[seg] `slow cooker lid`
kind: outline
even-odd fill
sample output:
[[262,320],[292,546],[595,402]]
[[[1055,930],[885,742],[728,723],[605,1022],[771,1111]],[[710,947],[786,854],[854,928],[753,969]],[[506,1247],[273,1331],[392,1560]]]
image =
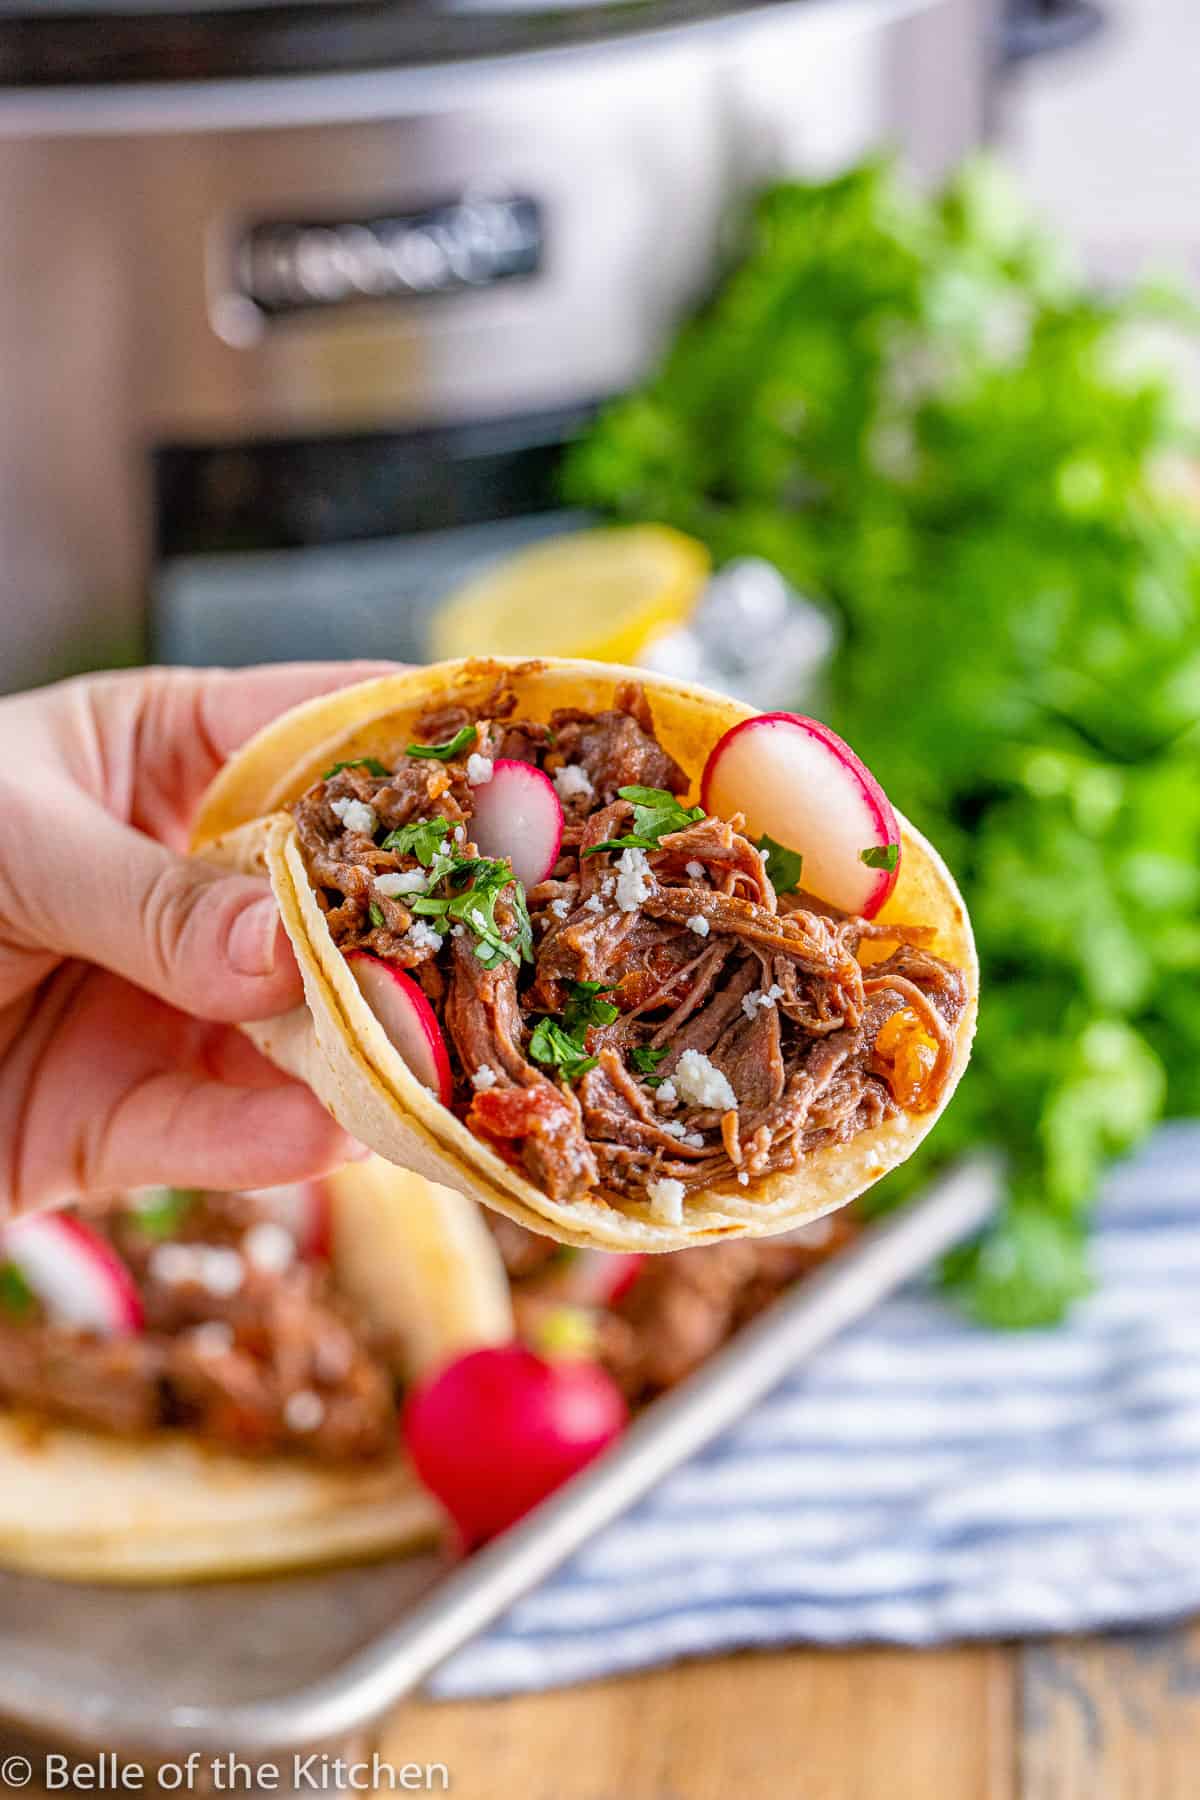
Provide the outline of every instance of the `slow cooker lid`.
[[202,6],[175,0],[0,0],[0,85],[8,88],[101,86],[318,74],[437,63],[451,63],[572,46],[808,4],[813,0],[207,0]]

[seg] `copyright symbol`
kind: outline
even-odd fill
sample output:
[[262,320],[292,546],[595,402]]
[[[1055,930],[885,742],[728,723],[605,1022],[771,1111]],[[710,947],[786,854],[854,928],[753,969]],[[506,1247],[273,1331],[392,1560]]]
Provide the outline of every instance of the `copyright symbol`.
[[0,1760],[0,1781],[8,1788],[22,1788],[28,1786],[34,1776],[30,1759],[20,1755],[9,1755]]

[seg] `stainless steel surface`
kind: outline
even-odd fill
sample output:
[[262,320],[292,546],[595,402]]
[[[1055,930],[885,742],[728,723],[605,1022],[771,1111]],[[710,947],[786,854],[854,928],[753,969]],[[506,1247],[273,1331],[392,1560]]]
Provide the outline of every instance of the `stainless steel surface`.
[[858,1243],[809,1277],[677,1390],[647,1409],[612,1452],[498,1541],[450,1572],[430,1558],[373,1569],[160,1595],[78,1589],[13,1577],[0,1578],[0,1719],[42,1741],[148,1758],[180,1757],[192,1749],[268,1759],[346,1739],[370,1727],[434,1670],[670,1471],[732,1423],[783,1377],[894,1289],[983,1223],[997,1199],[996,1170],[983,1160],[964,1163],[910,1207],[869,1230]]
[[[832,171],[885,140],[920,143],[921,166],[944,165],[979,136],[984,49],[963,22],[980,0],[796,0],[709,31],[675,31],[577,52],[499,60],[484,66],[146,89],[0,94],[0,362],[6,377],[0,431],[0,690],[145,655],[147,595],[156,534],[149,454],[156,445],[372,432],[527,414],[596,399],[635,383],[657,355],[672,322],[710,278],[727,206],[746,186],[780,171]],[[343,306],[265,322],[236,290],[237,242],[247,221],[327,218],[343,222],[440,203],[479,190],[532,197],[542,209],[546,246],[538,275],[472,291]]]

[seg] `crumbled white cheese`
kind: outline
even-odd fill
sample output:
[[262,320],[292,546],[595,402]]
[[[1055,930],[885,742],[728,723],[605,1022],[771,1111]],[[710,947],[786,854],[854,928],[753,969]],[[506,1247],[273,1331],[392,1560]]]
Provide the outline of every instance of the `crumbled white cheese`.
[[198,1273],[201,1285],[216,1298],[227,1298],[238,1292],[244,1283],[245,1269],[241,1255],[235,1250],[222,1246],[201,1246],[200,1251]]
[[601,892],[603,896],[610,898],[615,894],[617,883],[617,877],[612,874],[608,874],[602,879],[601,886]]
[[701,1149],[705,1148],[705,1140],[702,1134],[698,1132],[693,1132],[685,1135],[682,1141],[687,1146],[692,1148]]
[[737,1180],[739,1184],[744,1187],[749,1185],[750,1176],[744,1169],[737,1172]]
[[575,798],[582,796],[589,800],[593,799],[595,791],[592,783],[584,770],[577,765],[568,764],[557,771],[553,779],[555,788],[560,801],[566,803]]
[[461,924],[455,924],[451,929],[451,936],[457,938],[463,936],[466,928]]
[[197,1278],[198,1272],[194,1246],[184,1244],[166,1243],[154,1247],[148,1260],[148,1272],[153,1279],[169,1286],[180,1284]]
[[490,1065],[484,1064],[474,1071],[471,1077],[472,1084],[477,1091],[486,1091],[496,1086],[498,1078],[496,1072]]
[[603,903],[599,895],[592,894],[584,904],[584,910],[597,914],[603,911]]
[[235,1335],[231,1326],[223,1320],[209,1320],[196,1326],[187,1333],[188,1342],[194,1351],[202,1357],[215,1357],[225,1354],[234,1347]]
[[661,1129],[670,1136],[683,1139],[686,1133],[686,1127],[683,1122],[671,1119],[661,1120]]
[[314,1372],[323,1382],[332,1385],[343,1380],[352,1366],[353,1354],[350,1342],[345,1338],[335,1338],[323,1334],[315,1348],[313,1363]]
[[703,915],[695,914],[688,918],[687,923],[688,929],[700,938],[706,938],[710,932],[710,923]]
[[770,851],[768,847],[757,847],[757,853],[761,861],[765,864],[769,861]]
[[754,990],[742,997],[741,1006],[746,1018],[753,1021],[760,1009],[765,1008],[769,1009],[774,1007],[777,1000],[783,996],[783,988],[778,984],[773,984],[767,991]]
[[566,918],[571,910],[571,900],[567,897],[561,897],[550,902],[548,909],[554,916],[561,920]]
[[652,885],[647,857],[643,849],[632,847],[623,850],[619,859],[615,890],[616,903],[619,910],[627,913],[635,911],[651,893]]
[[706,870],[705,865],[696,860],[691,860],[686,865],[686,872],[689,877],[693,879],[702,879],[706,874]]
[[466,843],[466,834],[464,826],[460,824],[454,827],[453,836],[455,844],[461,848]]
[[694,1049],[687,1049],[681,1056],[674,1072],[674,1080],[677,1092],[685,1102],[708,1108],[723,1110],[736,1108],[739,1103],[728,1079],[723,1072],[716,1068],[706,1055]]
[[442,948],[443,936],[424,920],[418,919],[413,922],[406,935],[408,943],[415,949],[419,951],[427,949],[436,954]]
[[657,1090],[657,1099],[659,1106],[663,1107],[674,1104],[677,1098],[677,1093],[673,1080],[666,1079],[661,1082]]
[[330,809],[348,831],[358,833],[372,838],[377,828],[377,817],[373,807],[353,797],[346,797],[330,801]]
[[394,899],[405,895],[425,892],[428,874],[422,868],[409,871],[386,872],[375,877],[374,886],[377,893],[389,899]]
[[264,1273],[277,1274],[287,1269],[295,1259],[296,1245],[291,1233],[281,1223],[270,1220],[262,1220],[249,1229],[242,1240],[242,1253],[251,1265]]
[[475,787],[485,785],[493,779],[494,763],[491,759],[477,752],[470,754],[467,764],[467,779],[470,786]]
[[651,1210],[655,1217],[665,1224],[682,1224],[683,1212],[682,1206],[685,1190],[683,1182],[670,1178],[661,1178],[648,1183],[646,1190]]
[[320,1426],[325,1416],[324,1403],[316,1392],[310,1389],[300,1389],[288,1397],[284,1407],[284,1419],[288,1429],[298,1434],[310,1433]]

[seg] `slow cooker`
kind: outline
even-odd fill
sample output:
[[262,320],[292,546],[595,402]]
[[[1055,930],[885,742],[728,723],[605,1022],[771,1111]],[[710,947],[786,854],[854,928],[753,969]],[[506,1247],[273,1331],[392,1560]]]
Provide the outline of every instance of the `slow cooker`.
[[676,318],[713,276],[728,208],[747,187],[782,171],[829,172],[881,143],[899,143],[919,167],[937,172],[980,137],[984,112],[987,0],[555,0],[211,0],[203,10],[162,0],[0,6],[0,363],[0,689],[153,655],[183,662],[336,653],[420,654],[423,611],[472,559],[547,528],[560,449],[602,401],[645,374]]

